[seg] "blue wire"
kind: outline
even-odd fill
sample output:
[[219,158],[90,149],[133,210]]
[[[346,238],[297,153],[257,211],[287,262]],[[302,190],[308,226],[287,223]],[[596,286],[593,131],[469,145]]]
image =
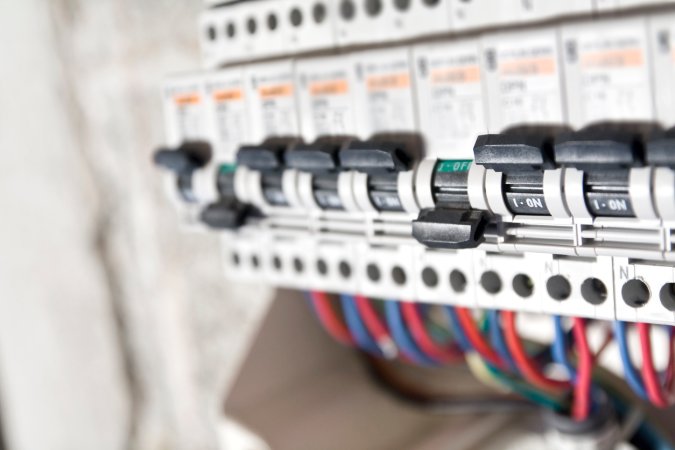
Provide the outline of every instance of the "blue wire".
[[489,333],[490,341],[493,347],[499,355],[507,364],[510,370],[514,373],[519,373],[516,365],[506,345],[501,327],[499,321],[499,312],[496,310],[489,310],[488,315]]
[[635,393],[642,399],[647,400],[648,398],[642,380],[632,363],[628,348],[626,332],[626,323],[619,321],[615,321],[613,324],[613,328],[619,349],[624,371],[624,375],[628,384]]
[[392,337],[396,344],[406,357],[418,364],[428,366],[437,366],[436,362],[421,351],[409,335],[403,320],[398,302],[391,300],[384,301],[386,320],[391,332]]
[[341,295],[340,298],[346,324],[349,330],[357,344],[361,349],[370,353],[376,356],[382,356],[381,350],[364,325],[357,307],[353,296],[347,295]]
[[553,316],[555,336],[551,351],[552,357],[555,362],[566,368],[569,378],[574,382],[576,382],[576,370],[569,359],[567,349],[567,336],[564,329],[561,316]]
[[454,337],[458,345],[463,352],[468,352],[474,350],[472,346],[466,336],[462,327],[461,322],[458,317],[454,307],[446,305],[444,308],[449,319],[450,325],[451,325]]

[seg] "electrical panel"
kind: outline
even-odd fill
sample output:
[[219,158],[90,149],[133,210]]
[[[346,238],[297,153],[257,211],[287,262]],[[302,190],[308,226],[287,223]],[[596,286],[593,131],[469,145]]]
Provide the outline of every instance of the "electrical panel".
[[[292,288],[472,307],[667,324],[675,324],[673,231],[675,227],[675,15],[672,2],[611,0],[553,2],[546,0],[391,0],[342,0],[307,2],[280,0],[230,3],[207,8],[199,23],[205,71],[170,77],[163,88],[168,148],[156,160],[171,171],[167,186],[186,222],[222,234],[226,277]],[[201,143],[209,144],[211,157],[205,158]]]

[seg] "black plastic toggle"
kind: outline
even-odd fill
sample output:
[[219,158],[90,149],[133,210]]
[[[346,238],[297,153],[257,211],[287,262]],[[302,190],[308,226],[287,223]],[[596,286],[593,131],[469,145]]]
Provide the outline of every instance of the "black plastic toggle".
[[655,133],[647,144],[646,153],[646,160],[648,164],[655,166],[675,168],[675,126],[669,130]]
[[553,156],[553,135],[548,133],[537,133],[531,132],[522,134],[518,133],[492,134],[482,135],[478,137],[474,147],[474,155],[475,163],[496,171],[506,173],[511,172],[550,169],[554,167]]
[[333,172],[338,169],[339,161],[339,154],[342,144],[337,142],[326,142],[318,141],[312,144],[301,144],[296,146],[293,150],[286,153],[285,158],[286,166],[290,168],[312,173],[320,173]]
[[237,154],[237,165],[245,167],[263,172],[281,170],[284,164],[284,153],[299,143],[296,139],[276,138],[267,140],[259,145],[247,145],[240,148]]
[[212,153],[210,145],[204,142],[193,141],[184,143],[175,149],[170,149],[164,148],[160,149],[152,156],[155,164],[178,175],[188,175],[196,170],[206,166],[211,159]]
[[244,205],[238,202],[229,200],[221,200],[206,207],[202,212],[200,217],[201,221],[209,227],[215,229],[233,230],[241,227],[249,216],[252,210],[250,206]]
[[604,123],[590,126],[578,132],[562,134],[556,140],[554,149],[555,161],[559,166],[570,167],[582,170],[606,170],[625,169],[642,166],[644,162],[646,138],[654,132],[656,126],[645,123]]
[[340,165],[343,169],[360,171],[366,173],[401,172],[409,170],[411,162],[411,158],[407,153],[403,145],[387,142],[375,142],[353,141],[339,152]]
[[421,212],[417,220],[413,221],[413,237],[422,244],[430,248],[449,249],[456,249],[477,248],[484,240],[484,234],[488,221],[487,212],[478,210],[435,209],[437,210],[425,210]]

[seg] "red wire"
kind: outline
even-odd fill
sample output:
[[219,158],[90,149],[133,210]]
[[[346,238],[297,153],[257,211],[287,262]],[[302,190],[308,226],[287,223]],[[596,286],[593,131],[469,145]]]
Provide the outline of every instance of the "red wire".
[[661,408],[667,407],[667,401],[660,384],[658,376],[655,369],[652,357],[652,350],[650,334],[650,325],[645,323],[637,323],[637,327],[640,341],[643,360],[641,372],[643,377],[646,390],[649,398],[654,405]]
[[576,345],[578,357],[577,368],[577,377],[574,389],[574,399],[572,407],[572,414],[575,420],[580,421],[584,421],[589,417],[591,406],[591,389],[594,358],[589,346],[586,331],[586,325],[584,319],[578,318],[573,318],[573,333]]
[[312,291],[310,295],[312,303],[319,319],[325,329],[334,339],[343,344],[351,346],[354,345],[354,340],[348,329],[336,314],[331,304],[329,297],[325,293]]
[[486,341],[478,329],[470,312],[467,308],[456,307],[457,316],[463,329],[464,333],[474,349],[487,361],[494,366],[505,370],[507,366],[499,356]]
[[388,330],[368,298],[356,294],[355,299],[357,308],[368,331],[371,334],[386,357],[391,358],[395,358],[398,352],[394,342]]
[[569,389],[569,383],[550,379],[544,376],[536,365],[527,354],[518,335],[515,322],[515,313],[511,311],[505,311],[501,314],[504,318],[504,332],[507,345],[517,367],[527,381],[542,389],[553,390]]
[[401,302],[401,307],[403,316],[411,332],[412,337],[423,352],[433,359],[443,363],[457,361],[463,359],[463,355],[455,345],[444,346],[437,344],[427,331],[426,326],[420,314],[417,304],[406,302]]
[[669,330],[669,357],[665,380],[664,384],[667,394],[670,394],[672,392],[675,379],[675,335],[674,331],[671,327]]

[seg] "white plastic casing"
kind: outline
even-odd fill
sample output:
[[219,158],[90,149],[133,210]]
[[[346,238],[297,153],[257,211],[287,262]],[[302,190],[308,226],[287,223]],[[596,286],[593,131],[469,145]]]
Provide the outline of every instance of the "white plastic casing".
[[[336,47],[335,27],[337,18],[337,8],[335,2],[327,0],[306,1],[302,0],[277,0],[269,3],[279,3],[278,8],[280,12],[280,21],[284,22],[288,32],[284,34],[287,38],[285,51],[290,51],[299,53]],[[300,22],[291,19],[301,17]]]
[[449,0],[451,16],[451,24],[454,30],[460,31],[469,30],[504,24],[509,20],[511,5],[509,1],[499,0],[486,0],[479,2],[475,1],[453,0]]
[[659,5],[673,3],[673,0],[595,0],[595,6],[597,10],[601,12],[605,11],[610,12],[625,9]]
[[570,121],[573,127],[580,127],[600,121],[618,120],[629,121],[649,121],[654,119],[654,113],[650,74],[650,57],[648,48],[647,27],[645,18],[613,20],[608,22],[591,22],[581,25],[563,26],[562,39],[564,52],[566,88]]
[[562,94],[561,72],[558,48],[558,36],[555,29],[550,28],[537,30],[489,35],[483,39],[484,69],[486,75],[490,133],[498,133],[511,126],[528,123],[559,124],[565,122]]
[[[475,307],[476,290],[479,286],[473,270],[473,264],[467,264],[467,259],[471,257],[470,252],[427,249],[421,246],[417,246],[414,251],[415,259],[416,276],[418,280],[417,297],[422,302],[445,304],[450,304],[467,307]],[[450,280],[452,272],[457,276],[465,278],[464,288],[456,290],[452,287]],[[425,269],[431,270],[436,274],[437,284],[428,284],[424,282],[423,275]]]
[[[166,135],[166,145],[170,148],[175,148],[187,141],[200,141],[210,143],[214,143],[213,130],[209,123],[209,112],[205,78],[203,74],[176,75],[166,80],[163,89],[163,97]],[[217,196],[215,182],[215,172],[217,165],[214,157],[208,166],[194,173],[192,181],[193,192],[197,200],[197,204],[186,204],[179,196],[176,185],[176,177],[172,174],[165,174],[167,190],[184,222],[189,224],[195,221],[198,205],[213,201]]]
[[[541,311],[540,302],[546,291],[542,281],[542,270],[544,263],[550,255],[537,254],[513,255],[505,254],[501,255],[491,254],[477,249],[474,253],[474,268],[477,286],[476,301],[477,306],[482,308],[514,310],[533,312]],[[532,281],[532,294],[524,298],[516,294],[512,287],[513,279],[520,274],[526,274]],[[494,272],[500,277],[501,287],[497,293],[487,291],[481,282],[483,275],[490,272]]]
[[357,80],[357,111],[362,112],[364,117],[359,118],[365,125],[365,134],[370,135],[385,133],[412,133],[417,131],[416,110],[413,91],[414,87],[410,64],[410,58],[409,49],[401,48],[354,53],[351,57],[355,68]]
[[[310,264],[310,269],[316,272],[312,285],[315,290],[326,290],[348,294],[354,294],[358,293],[358,277],[356,272],[357,262],[357,247],[356,242],[336,240],[323,240],[315,244],[315,255],[316,261]],[[320,261],[324,262],[325,266],[320,268]],[[326,273],[321,273],[320,269],[326,269]]]
[[[357,264],[358,276],[360,280],[359,291],[364,295],[378,298],[406,300],[411,301],[415,299],[417,282],[414,253],[415,245],[383,246],[375,247],[363,242],[358,248]],[[368,266],[372,264],[378,267],[379,276],[375,278],[368,277]],[[404,274],[404,278],[397,283],[393,274],[399,269]]]
[[274,278],[273,273],[270,269],[271,263],[271,257],[266,237],[258,232],[250,233],[251,234],[238,232],[237,235],[228,233],[224,234],[221,239],[221,249],[223,257],[223,264],[226,278],[234,281],[254,283],[259,281],[263,276],[271,283],[275,283],[280,280]]
[[[619,320],[635,322],[640,321],[655,323],[671,324],[675,323],[675,313],[665,308],[660,299],[660,291],[665,284],[675,282],[675,271],[674,267],[637,263],[627,258],[614,258],[614,272],[616,299],[616,316]],[[646,284],[650,293],[650,298],[644,306],[636,308],[630,306],[622,299],[622,288],[626,282],[637,278]]]
[[[340,46],[401,40],[423,36],[447,32],[451,31],[451,25],[448,0],[424,1],[419,0],[399,1],[384,1],[334,0],[338,12],[336,22],[336,32],[338,45]],[[344,15],[348,4],[353,5],[353,16],[349,19]],[[368,5],[379,6],[369,11]]]
[[[542,312],[553,314],[569,316],[581,316],[585,317],[610,320],[614,318],[613,273],[612,257],[604,257],[584,259],[570,257],[555,257],[550,255],[543,262],[541,277],[535,281],[543,285],[540,298]],[[562,301],[553,299],[548,294],[546,287],[547,281],[554,276],[563,276],[569,282],[572,289],[570,297]],[[585,281],[596,278],[606,290],[607,294],[606,299],[601,304],[595,305],[587,301],[582,294],[581,287]]]
[[313,142],[316,138],[326,136],[355,136],[363,139],[367,138],[363,125],[363,121],[358,119],[355,104],[356,80],[354,66],[348,56],[337,55],[332,57],[316,58],[297,61],[295,67],[296,83],[302,128],[302,135],[306,142]]
[[203,74],[187,74],[173,76],[165,80],[162,91],[163,99],[166,136],[166,144],[170,146],[177,146],[186,141],[210,141],[207,113],[205,90],[205,79]]
[[232,4],[227,6],[215,9],[208,9],[202,12],[199,19],[199,29],[198,33],[201,52],[201,57],[203,68],[212,70],[230,62],[242,59],[245,55],[244,46],[243,33],[238,33],[238,20],[235,18],[237,10]]
[[657,119],[666,127],[675,126],[675,14],[664,15],[659,14],[650,17],[650,40],[652,52],[654,84],[655,88],[655,102]]
[[212,128],[209,134],[213,137],[212,143],[215,162],[232,163],[236,160],[236,153],[241,145],[250,142],[251,138],[250,128],[252,123],[247,101],[248,94],[246,87],[243,69],[238,67],[231,68],[209,73],[206,78],[205,89],[205,98],[208,117],[208,126]]
[[[366,2],[353,0],[333,0],[338,12],[335,23],[336,41],[338,46],[342,47],[362,44],[383,42],[392,38],[390,31],[385,25],[389,22],[388,18],[392,13],[389,4],[384,5],[384,2],[380,2],[381,11],[376,15],[372,15],[367,12],[365,6]],[[346,12],[351,10],[351,15]]]
[[425,138],[427,156],[442,159],[473,159],[473,147],[477,136],[488,132],[485,103],[483,96],[483,82],[480,47],[477,39],[467,41],[453,41],[448,43],[420,45],[414,48],[414,65],[420,129]]
[[593,9],[593,0],[571,0],[561,1],[539,0],[506,0],[512,5],[511,12],[514,21],[527,21],[544,20],[558,17],[592,13]]
[[264,63],[247,66],[246,71],[246,76],[249,105],[252,121],[251,137],[254,142],[258,142],[270,137],[279,137],[298,136],[300,132],[293,65],[292,61],[286,61]]
[[[244,54],[242,59],[260,58],[280,55],[288,52],[288,43],[290,39],[291,27],[288,17],[288,0],[274,0],[276,1],[246,2],[233,5],[235,12],[231,20],[235,23],[237,30],[237,38],[241,43]],[[270,27],[270,21],[275,21],[276,27]],[[253,23],[255,31],[251,32]]]
[[447,33],[451,29],[449,5],[449,0],[424,1],[418,0],[407,0],[407,2],[399,1],[401,5],[406,4],[406,8],[399,8],[396,1],[384,2],[385,8],[391,13],[386,16],[387,21],[383,24],[389,32],[393,39],[402,39],[413,38],[442,33]]

